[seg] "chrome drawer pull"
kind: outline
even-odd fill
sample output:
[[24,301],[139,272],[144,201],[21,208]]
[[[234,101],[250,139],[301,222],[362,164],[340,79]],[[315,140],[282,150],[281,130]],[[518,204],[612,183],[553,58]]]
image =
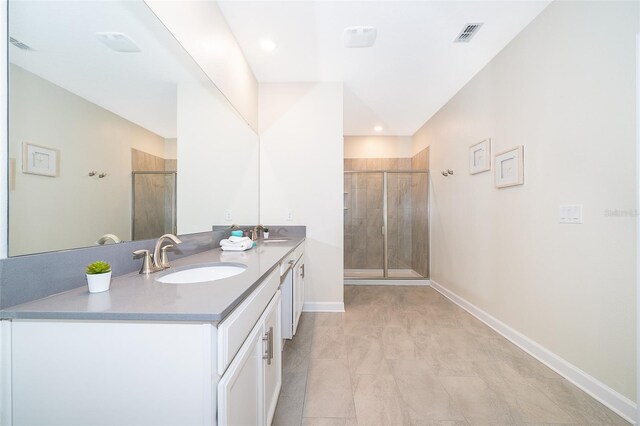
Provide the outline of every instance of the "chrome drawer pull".
[[263,343],[267,342],[266,343],[266,348],[264,353],[263,354],[262,359],[264,360],[268,360],[268,363],[270,363],[270,341],[271,339],[270,334],[270,330],[269,332],[265,332],[262,338]]

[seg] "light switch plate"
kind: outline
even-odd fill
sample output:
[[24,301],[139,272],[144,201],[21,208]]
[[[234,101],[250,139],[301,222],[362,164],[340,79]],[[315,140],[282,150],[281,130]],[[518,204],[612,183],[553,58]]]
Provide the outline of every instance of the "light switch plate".
[[231,210],[225,210],[224,212],[225,220],[228,221],[232,221],[232,214]]
[[293,221],[293,210],[288,210],[287,215],[287,221]]
[[583,224],[583,212],[582,214],[583,206],[581,205],[561,205],[559,211],[559,223],[564,224]]

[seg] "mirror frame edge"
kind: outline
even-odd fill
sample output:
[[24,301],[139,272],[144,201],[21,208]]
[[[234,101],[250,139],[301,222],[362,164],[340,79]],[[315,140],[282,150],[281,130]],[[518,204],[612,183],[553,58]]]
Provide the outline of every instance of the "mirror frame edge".
[[0,66],[0,77],[5,90],[3,90],[0,99],[3,111],[0,118],[0,131],[2,136],[0,140],[0,197],[3,201],[3,206],[0,210],[0,259],[6,259],[8,256],[8,198],[9,194],[8,157],[8,53],[8,0],[0,0],[0,56],[3,60]]

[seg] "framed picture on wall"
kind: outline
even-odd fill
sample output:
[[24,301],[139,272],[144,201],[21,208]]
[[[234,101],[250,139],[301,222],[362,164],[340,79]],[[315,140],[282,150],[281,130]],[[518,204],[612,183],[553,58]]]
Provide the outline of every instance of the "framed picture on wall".
[[40,175],[52,177],[58,176],[59,154],[58,150],[36,145],[25,142],[23,144],[23,173]]
[[494,159],[495,167],[495,184],[497,188],[510,187],[508,186],[522,185],[524,182],[524,161],[523,154],[524,150],[523,146],[518,146],[496,155]]
[[491,139],[486,139],[469,147],[469,166],[470,174],[476,174],[482,172],[491,170]]

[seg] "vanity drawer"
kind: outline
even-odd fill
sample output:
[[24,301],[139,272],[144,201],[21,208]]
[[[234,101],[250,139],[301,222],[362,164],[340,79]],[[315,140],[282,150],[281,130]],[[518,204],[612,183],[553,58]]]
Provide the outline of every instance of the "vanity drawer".
[[226,318],[218,325],[218,354],[217,371],[219,375],[222,375],[240,348],[254,326],[267,306],[272,297],[276,292],[280,283],[280,278],[279,269],[275,268],[253,292]]
[[289,265],[293,266],[304,253],[304,241],[290,253],[284,259],[281,264],[281,274],[283,276]]

